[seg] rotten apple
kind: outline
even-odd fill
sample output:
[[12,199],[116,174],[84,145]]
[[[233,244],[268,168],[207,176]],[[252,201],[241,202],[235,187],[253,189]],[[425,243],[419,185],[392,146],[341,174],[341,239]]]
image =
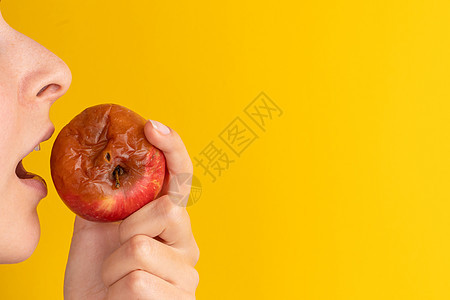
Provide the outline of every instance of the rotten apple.
[[57,192],[66,205],[76,214],[90,221],[107,222],[122,220],[146,204],[155,199],[162,187],[165,175],[165,157],[161,151],[148,142],[144,134],[144,127],[146,120],[136,113],[124,107],[113,104],[103,104],[88,108],[75,117],[61,130],[54,143],[51,156],[51,174]]

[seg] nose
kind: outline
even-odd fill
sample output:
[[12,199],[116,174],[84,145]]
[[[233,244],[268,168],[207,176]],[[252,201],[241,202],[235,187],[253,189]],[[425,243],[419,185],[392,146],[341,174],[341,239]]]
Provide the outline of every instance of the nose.
[[71,83],[72,77],[69,67],[58,57],[40,44],[8,26],[4,20],[0,20],[0,41],[7,41],[2,48],[2,56],[6,55],[7,61],[11,62],[11,70],[17,84],[19,101],[25,103],[30,104],[45,103],[52,104],[67,91]]
[[53,104],[56,100],[66,93],[71,83],[72,77],[70,70],[66,64],[58,57],[44,47],[33,40],[17,32],[21,37],[22,44],[16,44],[20,53],[22,58],[21,71],[18,89],[19,100],[26,102],[33,102]]
[[[66,93],[71,83],[72,77],[70,70],[66,64],[58,57],[43,47],[39,45],[43,49],[35,50],[45,52],[46,58],[44,63],[35,61],[36,62],[30,62],[30,66],[20,81],[18,94],[20,101],[28,102],[53,104],[56,100]],[[37,53],[32,53],[36,55]]]

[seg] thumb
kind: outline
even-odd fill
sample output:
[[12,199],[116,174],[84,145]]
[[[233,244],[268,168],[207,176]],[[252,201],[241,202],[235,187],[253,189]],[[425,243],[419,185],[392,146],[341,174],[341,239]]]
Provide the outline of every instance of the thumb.
[[145,135],[149,142],[162,151],[166,159],[166,165],[168,172],[168,176],[165,177],[163,188],[159,195],[168,195],[175,204],[182,206],[186,206],[190,194],[193,171],[193,166],[190,158],[185,146],[180,137],[174,130],[156,121],[151,120],[146,123],[144,129]]
[[172,129],[157,121],[151,120],[146,123],[144,129],[145,135],[149,142],[164,153],[168,170],[171,175],[184,174],[193,174],[193,166],[185,146],[179,135]]

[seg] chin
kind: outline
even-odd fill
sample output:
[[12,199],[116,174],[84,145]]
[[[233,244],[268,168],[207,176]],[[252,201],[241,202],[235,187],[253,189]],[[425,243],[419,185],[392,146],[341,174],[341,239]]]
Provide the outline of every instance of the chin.
[[2,232],[0,250],[1,248],[0,257],[0,264],[10,264],[22,262],[29,258],[35,250],[38,244],[40,237],[40,226],[37,212],[34,212],[33,215],[23,219],[20,223],[18,222],[12,226],[15,229],[9,228],[6,232]]

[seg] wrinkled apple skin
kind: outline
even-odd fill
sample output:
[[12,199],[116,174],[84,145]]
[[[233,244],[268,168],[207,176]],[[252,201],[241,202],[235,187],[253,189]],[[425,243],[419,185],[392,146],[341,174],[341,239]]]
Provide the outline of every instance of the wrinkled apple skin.
[[[66,205],[76,214],[90,221],[107,222],[122,220],[146,204],[155,199],[162,187],[165,174],[165,158],[162,152],[149,143],[144,134],[144,127],[146,120],[134,112],[124,107],[113,104],[103,104],[88,108],[75,117],[60,132],[54,143],[51,156],[51,174],[57,192]],[[122,170],[119,176],[118,165]]]

